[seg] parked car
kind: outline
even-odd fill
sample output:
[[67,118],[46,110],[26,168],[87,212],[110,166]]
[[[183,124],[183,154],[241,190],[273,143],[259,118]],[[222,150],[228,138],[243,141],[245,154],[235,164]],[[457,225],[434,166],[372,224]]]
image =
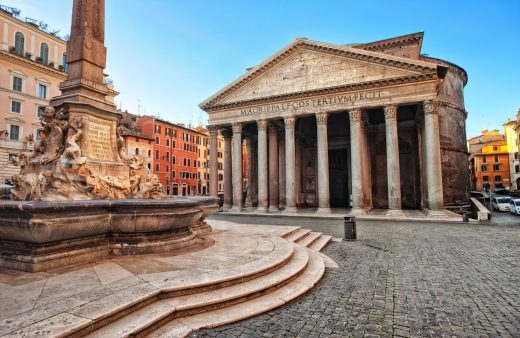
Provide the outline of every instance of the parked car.
[[471,191],[470,194],[470,196],[475,198],[481,202],[489,201],[490,199],[489,195],[487,193],[476,191]]
[[520,199],[511,199],[509,209],[512,214],[520,215]]
[[495,189],[494,192],[495,195],[503,195],[508,196],[510,195],[510,191],[507,189]]
[[511,198],[509,197],[493,197],[492,200],[492,204],[493,210],[504,211],[509,211],[510,204]]

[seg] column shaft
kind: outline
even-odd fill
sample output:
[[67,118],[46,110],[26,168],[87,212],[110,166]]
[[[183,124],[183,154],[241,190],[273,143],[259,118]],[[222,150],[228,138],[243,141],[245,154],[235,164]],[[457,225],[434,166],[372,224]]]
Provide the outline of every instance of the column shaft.
[[269,129],[269,211],[279,211],[279,192],[278,151],[278,131],[274,126],[270,126]]
[[[210,187],[209,185],[210,191],[210,196],[218,196],[218,129],[215,127],[209,127],[210,139]],[[180,186],[179,189],[183,189]]]
[[384,107],[385,116],[386,136],[387,164],[388,195],[389,210],[401,210],[401,195],[400,172],[398,137],[397,120],[397,112],[398,108],[396,104],[391,106]]
[[232,168],[233,164],[232,159],[232,135],[231,131],[227,130],[223,130],[222,132],[224,139],[224,202],[223,209],[227,210],[231,209],[233,203],[232,186]]
[[362,109],[356,109],[349,112],[350,122],[350,134],[351,156],[352,204],[352,212],[356,213],[360,213],[363,207],[362,202],[363,193],[362,160],[362,149],[361,140],[362,136],[361,131],[361,119]]
[[268,173],[267,167],[268,169],[267,146],[267,122],[264,120],[257,121],[258,133],[258,166],[258,211],[267,211],[268,205],[268,181],[267,177]]
[[233,185],[233,202],[232,211],[242,211],[243,187],[242,157],[242,123],[233,123],[233,147],[232,151],[233,173],[232,175],[233,179],[232,181]]
[[295,117],[288,117],[284,119],[285,129],[285,142],[286,150],[285,155],[286,177],[286,212],[292,212],[296,211],[296,168],[295,164],[296,160],[295,145]]
[[318,188],[318,212],[330,212],[330,204],[329,181],[328,145],[327,124],[327,113],[316,113],[317,129],[317,154]]
[[278,162],[279,172],[279,205],[281,209],[285,207],[286,199],[285,193],[286,185],[285,178],[286,174],[285,159],[285,139],[282,134],[279,138],[278,143],[278,152],[279,158]]
[[442,174],[440,147],[439,125],[438,116],[438,104],[435,100],[424,101],[425,124],[425,128],[426,164],[427,189],[428,207],[431,210],[443,210],[443,197]]

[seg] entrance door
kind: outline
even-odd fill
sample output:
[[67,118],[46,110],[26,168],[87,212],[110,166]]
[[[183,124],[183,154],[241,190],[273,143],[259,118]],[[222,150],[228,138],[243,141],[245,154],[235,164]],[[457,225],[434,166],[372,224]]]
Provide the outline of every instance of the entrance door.
[[348,206],[348,193],[347,172],[348,168],[347,163],[347,153],[346,149],[336,149],[334,150],[329,150],[329,180],[330,184],[329,188],[330,192],[330,203],[331,207],[335,207],[344,208]]

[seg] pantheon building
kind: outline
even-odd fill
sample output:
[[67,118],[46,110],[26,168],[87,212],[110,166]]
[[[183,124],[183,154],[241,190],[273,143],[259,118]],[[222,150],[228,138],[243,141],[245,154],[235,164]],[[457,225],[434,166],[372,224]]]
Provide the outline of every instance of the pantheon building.
[[[333,208],[348,208],[357,213],[365,213],[375,209],[387,210],[388,214],[400,215],[403,209],[423,210],[429,213],[442,213],[444,209],[465,204],[468,199],[468,154],[466,144],[464,96],[467,74],[461,67],[446,61],[421,54],[422,32],[369,43],[337,45],[299,38],[255,67],[249,69],[240,77],[199,105],[209,116],[210,142],[210,193],[217,195],[217,137],[220,132],[224,138],[224,208],[233,211],[241,211],[245,204],[266,212],[283,210],[290,212],[305,208],[327,213]],[[247,163],[247,172],[242,166]]]

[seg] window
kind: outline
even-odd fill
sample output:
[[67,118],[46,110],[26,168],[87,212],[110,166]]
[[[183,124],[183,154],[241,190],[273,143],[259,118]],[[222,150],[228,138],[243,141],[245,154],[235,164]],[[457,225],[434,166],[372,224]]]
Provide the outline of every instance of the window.
[[517,152],[514,153],[514,158],[515,160],[519,159],[519,153]]
[[151,157],[151,150],[148,150],[148,157]]
[[482,162],[485,163],[487,162],[486,156],[483,156]]
[[158,172],[159,170],[159,164],[155,164],[155,171]]
[[494,164],[493,167],[494,171],[500,171],[500,165],[498,164]]
[[483,181],[485,182],[489,181],[489,177],[487,176],[483,176]]
[[496,177],[495,175],[495,182],[499,182],[503,180],[502,179],[501,176],[497,175]]
[[139,148],[135,148],[135,155],[139,155]]
[[176,148],[176,143],[177,142],[173,141],[172,146],[172,148]]
[[499,156],[498,155],[494,155],[494,162],[499,162]]
[[14,140],[18,141],[20,138],[20,126],[16,125],[10,125],[10,135],[9,133],[10,140]]
[[166,170],[164,171],[169,172],[170,170],[170,168],[167,164],[166,166]]
[[175,156],[172,156],[172,164],[175,164],[176,161]]
[[156,137],[155,139],[155,143],[158,144],[160,143],[159,137]]
[[515,173],[520,173],[520,165],[515,165]]
[[39,106],[37,109],[37,117],[40,118],[43,116],[44,111],[45,107],[43,106]]
[[187,166],[191,166],[191,159],[188,159],[188,163]]
[[184,158],[183,161],[183,165],[186,166],[186,158]]
[[42,42],[40,50],[40,54],[41,62],[46,65],[48,64],[49,50],[49,48],[47,44]]
[[160,134],[161,132],[161,126],[159,125],[155,125],[155,133]]
[[168,146],[169,148],[170,144],[170,140],[168,139],[166,139],[166,146]]
[[149,163],[147,164],[148,170],[151,170],[151,163]]
[[24,54],[24,48],[25,40],[24,35],[20,32],[16,32],[15,37],[15,53],[20,56],[23,56]]
[[166,152],[166,158],[169,162],[170,158],[170,153],[168,152]]
[[160,154],[159,150],[156,150],[155,153],[155,159],[159,159],[160,155]]
[[42,84],[38,84],[38,97],[46,99],[47,97],[47,86]]
[[223,164],[219,162],[218,165],[218,170],[222,170],[223,169],[222,165]]
[[68,66],[66,58],[66,53],[63,53],[62,58],[62,70],[65,72],[69,71],[68,70]]
[[172,178],[175,178],[176,176],[176,172],[174,171],[172,171]]
[[223,180],[223,175],[221,174],[218,175],[218,180],[221,181]]
[[484,172],[488,171],[487,170],[487,165],[482,165],[481,167],[481,171]]
[[22,92],[23,85],[23,81],[21,77],[13,76],[13,81],[12,90],[20,92]]
[[11,102],[11,112],[14,113],[20,114],[21,112],[21,102],[13,100]]

